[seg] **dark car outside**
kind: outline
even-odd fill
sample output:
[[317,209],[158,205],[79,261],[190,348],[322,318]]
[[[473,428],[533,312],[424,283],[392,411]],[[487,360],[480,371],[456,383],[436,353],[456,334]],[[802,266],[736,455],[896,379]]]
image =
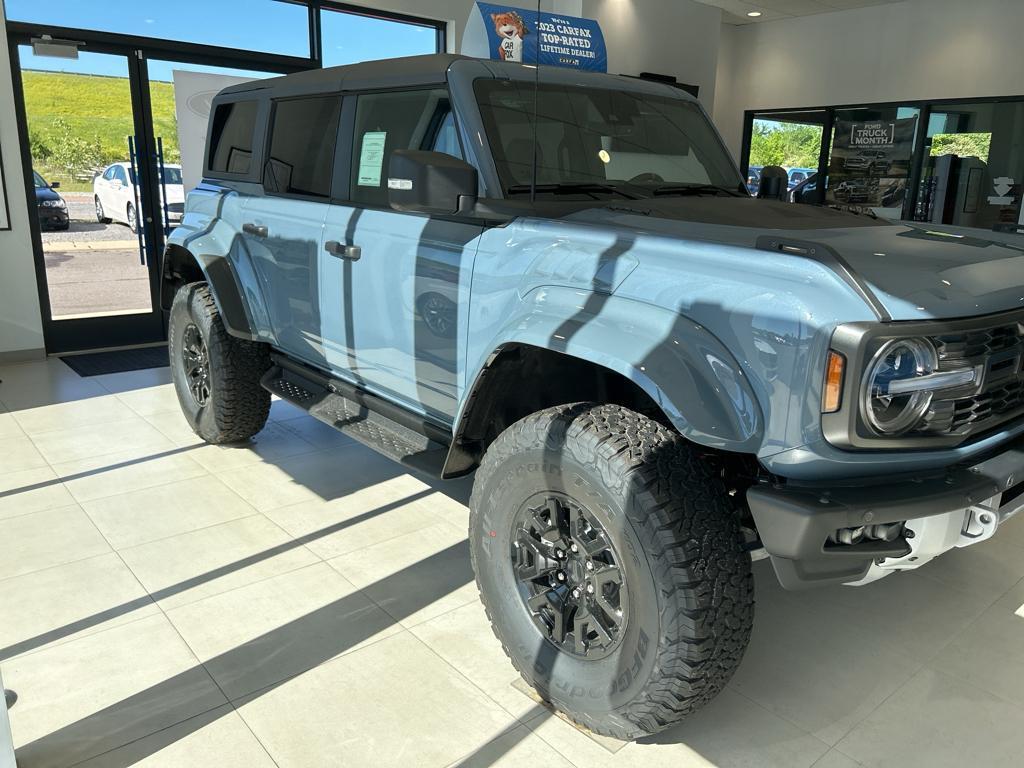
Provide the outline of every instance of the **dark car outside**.
[[33,179],[40,226],[41,230],[67,230],[69,226],[69,217],[66,203],[63,199],[55,190],[60,183],[49,184],[38,172],[33,171]]

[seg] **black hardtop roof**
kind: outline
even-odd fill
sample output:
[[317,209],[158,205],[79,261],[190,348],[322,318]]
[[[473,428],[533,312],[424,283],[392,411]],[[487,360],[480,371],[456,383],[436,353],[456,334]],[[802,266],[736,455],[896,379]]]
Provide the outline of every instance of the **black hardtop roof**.
[[405,86],[428,85],[445,82],[447,70],[453,63],[470,57],[444,53],[387,59],[305,71],[279,77],[250,81],[225,88],[220,92],[220,97],[256,91],[271,91],[273,96],[296,95],[318,91],[323,92],[349,90],[364,90]]

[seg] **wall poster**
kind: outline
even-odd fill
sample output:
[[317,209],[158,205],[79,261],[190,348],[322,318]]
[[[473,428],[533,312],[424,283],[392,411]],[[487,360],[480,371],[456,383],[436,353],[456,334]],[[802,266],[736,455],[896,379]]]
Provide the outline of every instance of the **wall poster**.
[[829,168],[827,202],[855,210],[874,209],[891,209],[897,217],[902,213],[912,161],[918,117],[896,119],[867,121],[836,120],[833,146]]

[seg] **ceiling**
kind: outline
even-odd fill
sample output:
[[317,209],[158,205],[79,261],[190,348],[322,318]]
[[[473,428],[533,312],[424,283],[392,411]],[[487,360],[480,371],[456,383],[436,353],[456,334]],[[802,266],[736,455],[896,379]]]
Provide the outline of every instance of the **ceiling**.
[[[833,12],[870,6],[893,4],[904,0],[696,0],[704,4],[723,8],[723,22],[738,25],[755,23],[808,15]],[[752,11],[760,11],[762,15],[755,18],[746,15]]]

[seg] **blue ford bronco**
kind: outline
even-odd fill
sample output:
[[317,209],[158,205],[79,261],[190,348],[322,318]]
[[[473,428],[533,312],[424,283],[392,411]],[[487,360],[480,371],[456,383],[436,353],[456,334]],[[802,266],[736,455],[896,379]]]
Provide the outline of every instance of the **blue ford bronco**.
[[665,84],[439,54],[312,71],[228,87],[213,102],[203,182],[189,194],[183,221],[170,237],[161,269],[173,376],[182,408],[197,434],[211,443],[243,442],[262,430],[275,395],[411,468],[449,478],[474,473],[469,538],[478,587],[490,620],[512,663],[547,702],[593,731],[629,739],[659,731],[699,708],[724,688],[743,656],[753,621],[752,556],[767,556],[785,588],[870,582],[988,538],[1024,504],[1024,249],[1014,243],[812,206],[753,199],[705,112],[693,98]]

